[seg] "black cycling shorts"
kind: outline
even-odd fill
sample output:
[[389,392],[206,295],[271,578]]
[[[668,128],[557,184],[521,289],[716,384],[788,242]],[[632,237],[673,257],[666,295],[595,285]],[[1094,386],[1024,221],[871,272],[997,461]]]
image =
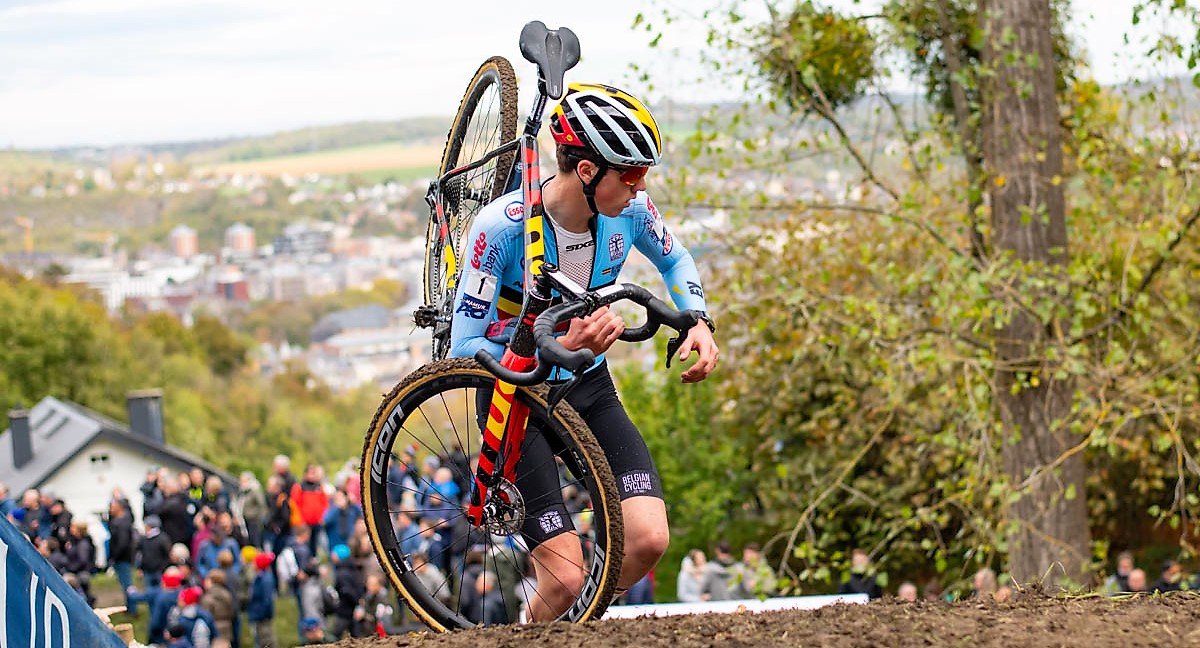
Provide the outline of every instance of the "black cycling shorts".
[[[576,410],[595,436],[605,454],[616,481],[621,500],[637,496],[663,497],[660,478],[650,452],[638,430],[628,416],[618,397],[606,362],[587,372],[567,394],[566,401]],[[522,447],[522,455],[517,467],[517,486],[525,500],[527,519],[522,531],[530,550],[550,538],[576,529],[562,495],[561,484],[550,444],[542,434],[537,433],[538,424],[531,418]],[[490,390],[479,390],[477,396],[478,412],[486,412],[491,395]]]

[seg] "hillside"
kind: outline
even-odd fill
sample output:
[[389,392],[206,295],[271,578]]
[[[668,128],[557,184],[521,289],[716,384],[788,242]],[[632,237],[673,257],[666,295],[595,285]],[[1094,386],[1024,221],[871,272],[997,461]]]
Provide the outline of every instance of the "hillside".
[[[450,119],[446,116],[379,122],[358,122],[311,127],[281,132],[269,135],[214,142],[208,147],[193,150],[185,150],[195,145],[179,144],[180,151],[186,151],[182,159],[194,165],[208,165],[315,153],[316,152],[376,145],[383,143],[433,144],[440,145],[447,131]],[[163,150],[170,150],[170,145],[165,145]]]

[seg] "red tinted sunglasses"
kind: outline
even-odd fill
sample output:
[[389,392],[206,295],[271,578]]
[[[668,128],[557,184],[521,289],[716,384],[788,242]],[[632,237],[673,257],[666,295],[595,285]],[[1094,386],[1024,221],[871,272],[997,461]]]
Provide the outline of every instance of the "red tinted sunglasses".
[[620,182],[630,187],[635,187],[642,181],[649,171],[649,167],[645,166],[635,166],[631,167],[612,167],[614,171],[618,173]]

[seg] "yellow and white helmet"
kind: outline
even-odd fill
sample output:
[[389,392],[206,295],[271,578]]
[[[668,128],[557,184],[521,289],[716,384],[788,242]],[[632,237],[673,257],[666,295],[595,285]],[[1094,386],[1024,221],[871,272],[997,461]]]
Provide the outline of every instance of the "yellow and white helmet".
[[620,166],[654,166],[660,162],[662,147],[660,131],[652,115],[642,102],[620,89],[606,85],[571,83],[562,100],[552,113],[548,124],[556,142],[568,146],[582,147],[598,154],[610,164]]

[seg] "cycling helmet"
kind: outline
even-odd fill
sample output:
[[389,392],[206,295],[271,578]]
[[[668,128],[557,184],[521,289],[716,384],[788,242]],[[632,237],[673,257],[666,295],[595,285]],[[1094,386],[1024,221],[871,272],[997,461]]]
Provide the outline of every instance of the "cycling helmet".
[[622,90],[607,85],[571,83],[564,97],[554,110],[549,120],[550,130],[556,142],[569,147],[582,147],[600,155],[608,164],[618,166],[654,166],[660,162],[662,148],[660,131],[652,115],[640,101]]

